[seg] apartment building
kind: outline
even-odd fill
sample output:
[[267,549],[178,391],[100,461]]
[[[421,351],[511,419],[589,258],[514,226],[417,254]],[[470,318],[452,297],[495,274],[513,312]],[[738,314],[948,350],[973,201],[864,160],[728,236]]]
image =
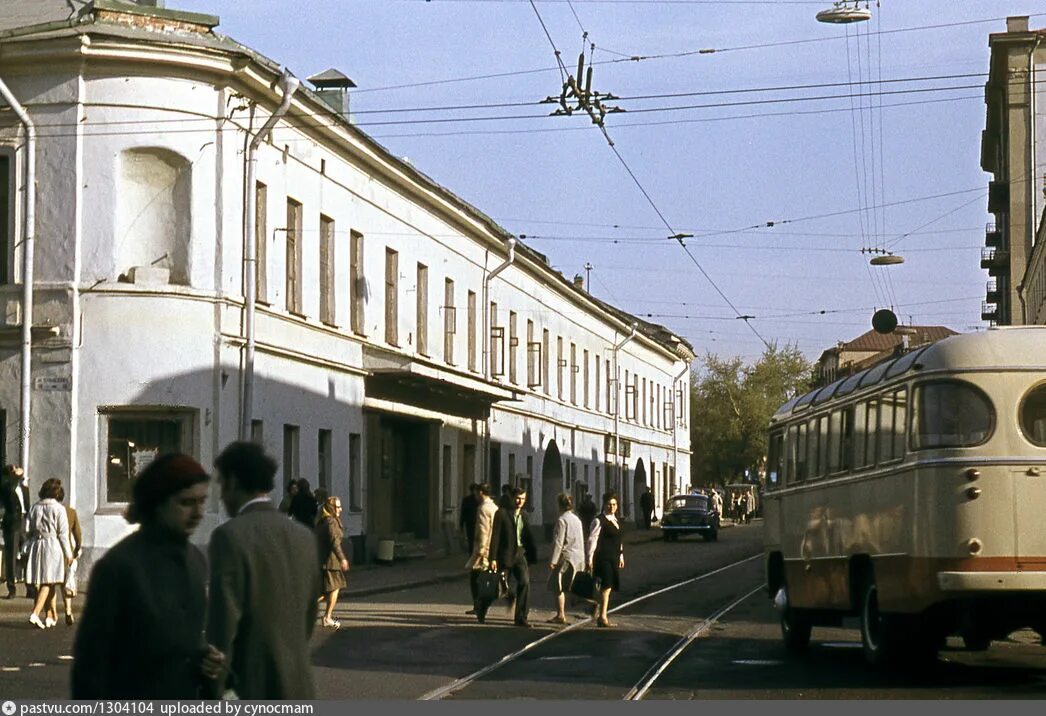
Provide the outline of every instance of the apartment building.
[[[352,81],[332,69],[295,88],[277,63],[215,31],[219,18],[141,3],[0,0],[0,77],[23,112],[0,112],[0,317],[0,409],[6,462],[25,462],[34,490],[46,477],[61,477],[82,521],[88,560],[129,532],[122,515],[135,477],[158,453],[188,451],[208,466],[225,444],[242,436],[263,443],[280,464],[278,492],[290,479],[303,478],[343,498],[347,530],[361,553],[388,539],[439,549],[453,544],[460,500],[473,481],[526,486],[535,523],[552,524],[556,494],[619,490],[628,516],[643,484],[653,487],[658,503],[689,484],[689,369],[694,349],[668,329],[636,318],[593,297],[475,208],[393,155],[349,122],[346,107]],[[214,489],[200,541],[224,518]],[[275,123],[250,151],[250,142],[271,117]]]

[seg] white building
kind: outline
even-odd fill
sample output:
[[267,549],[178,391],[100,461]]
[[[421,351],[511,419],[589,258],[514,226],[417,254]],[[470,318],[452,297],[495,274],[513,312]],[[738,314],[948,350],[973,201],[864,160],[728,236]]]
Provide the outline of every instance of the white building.
[[[528,485],[535,524],[555,519],[555,494],[618,487],[630,515],[639,483],[652,485],[657,501],[689,484],[689,345],[669,331],[610,307],[553,271],[539,253],[517,244],[508,265],[510,235],[490,219],[390,153],[349,123],[343,114],[345,85],[336,72],[315,78],[316,92],[302,87],[256,152],[256,292],[254,380],[246,369],[245,190],[248,142],[282,102],[279,65],[213,31],[215,17],[110,0],[71,5],[63,0],[0,0],[0,77],[35,126],[35,144],[15,111],[0,112],[0,281],[0,409],[6,436],[4,462],[19,462],[25,437],[33,491],[49,476],[61,477],[80,516],[89,555],[112,544],[130,529],[121,516],[133,476],[158,452],[175,449],[193,453],[205,466],[241,431],[244,383],[252,384],[251,438],[262,441],[281,465],[281,480],[302,477],[344,498],[349,535],[366,535],[367,551],[389,537],[446,546],[466,485],[482,480]],[[32,268],[31,371],[23,384],[23,284]],[[27,176],[35,171],[35,223],[27,233]],[[200,540],[222,519],[215,498]],[[28,436],[20,407],[29,398]],[[625,471],[619,483],[612,467],[618,458]],[[616,430],[625,456],[614,454]]]

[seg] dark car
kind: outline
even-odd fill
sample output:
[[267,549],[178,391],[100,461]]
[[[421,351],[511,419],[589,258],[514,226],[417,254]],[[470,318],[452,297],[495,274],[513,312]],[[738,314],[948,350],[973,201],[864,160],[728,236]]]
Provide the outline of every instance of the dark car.
[[676,541],[680,535],[693,534],[700,534],[708,541],[716,541],[719,527],[719,519],[710,502],[710,498],[704,495],[694,494],[690,495],[678,495],[671,498],[666,506],[661,523],[662,534],[665,541]]

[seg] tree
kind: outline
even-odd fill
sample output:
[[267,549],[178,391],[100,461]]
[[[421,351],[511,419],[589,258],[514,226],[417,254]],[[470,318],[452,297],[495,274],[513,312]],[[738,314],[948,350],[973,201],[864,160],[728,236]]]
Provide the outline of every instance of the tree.
[[741,479],[747,470],[757,471],[765,463],[768,440],[767,431],[770,419],[779,406],[798,393],[808,389],[812,381],[812,366],[795,346],[787,346],[781,349],[772,344],[756,362],[748,367],[740,357],[724,359],[710,353],[704,357],[702,366],[693,376],[691,392],[691,416],[692,476],[695,484],[722,485]]

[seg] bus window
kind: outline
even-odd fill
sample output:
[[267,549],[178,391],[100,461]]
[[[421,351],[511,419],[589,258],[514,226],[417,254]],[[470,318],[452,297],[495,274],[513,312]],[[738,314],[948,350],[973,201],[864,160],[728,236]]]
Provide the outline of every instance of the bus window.
[[841,472],[849,471],[853,465],[852,459],[854,444],[854,408],[851,406],[842,410],[842,419],[839,459],[839,468]]
[[905,445],[907,414],[907,389],[902,388],[894,393],[894,409],[895,413],[893,438],[894,446],[893,455],[895,459],[903,458],[905,453]]
[[875,465],[878,424],[878,402],[876,398],[865,402],[859,403],[856,407],[855,435],[856,441],[856,454],[855,467],[859,469]]
[[818,419],[820,436],[819,439],[818,472],[818,476],[820,476],[828,474],[827,463],[828,447],[830,440],[830,426],[828,416],[822,416]]
[[794,477],[794,482],[802,482],[806,480],[808,474],[807,435],[807,427],[805,423],[797,426],[796,455],[796,469]]
[[843,411],[833,411],[829,419],[829,433],[828,446],[827,469],[828,474],[834,474],[840,472],[841,460],[841,452],[840,452],[842,433],[841,434]]
[[773,488],[782,486],[781,480],[784,456],[783,453],[783,433],[777,433],[772,435],[770,439],[769,452],[767,467],[767,479],[769,487]]
[[809,421],[808,426],[808,476],[811,480],[817,478],[821,473],[821,466],[819,462],[820,452],[820,434],[818,426],[819,420],[815,419]]
[[914,449],[950,447],[969,447],[984,443],[990,437],[994,422],[994,411],[986,395],[972,385],[955,381],[940,381],[917,386],[913,403],[912,444]]
[[795,482],[796,469],[795,452],[797,426],[794,425],[788,428],[786,435],[786,443],[784,452],[786,457],[782,482],[787,486]]
[[879,450],[878,460],[880,464],[888,462],[894,459],[894,441],[893,437],[895,413],[894,393],[887,393],[880,398],[880,417],[878,442]]
[[1021,429],[1027,439],[1036,446],[1046,447],[1046,384],[1040,384],[1031,390],[1023,400],[1020,409],[1020,423]]

